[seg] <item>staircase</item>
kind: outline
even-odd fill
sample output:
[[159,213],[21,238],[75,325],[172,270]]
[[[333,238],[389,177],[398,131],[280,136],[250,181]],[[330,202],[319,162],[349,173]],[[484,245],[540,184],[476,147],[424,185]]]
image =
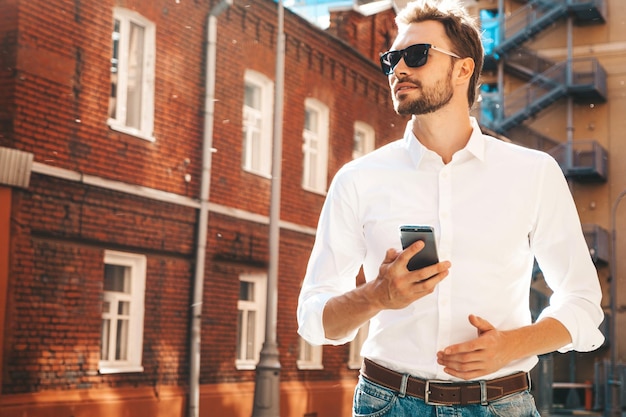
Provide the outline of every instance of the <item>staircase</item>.
[[525,6],[518,9],[505,19],[504,26],[504,38],[494,50],[495,54],[501,56],[505,54],[512,49],[518,47],[533,37],[547,28],[553,23],[566,15],[568,10],[565,0],[557,0],[546,5],[540,1],[536,0],[530,2]]
[[580,181],[605,181],[607,176],[607,155],[605,150],[594,141],[587,141],[575,144],[562,144],[552,139],[541,136],[521,123],[535,116],[558,100],[568,96],[579,102],[602,103],[607,100],[606,72],[594,57],[556,63],[522,47],[524,43],[549,27],[558,20],[570,15],[577,25],[604,23],[606,10],[604,0],[515,0],[524,4],[504,19],[501,38],[486,61],[502,60],[504,71],[528,82],[524,86],[506,94],[498,93],[481,94],[481,123],[495,132],[509,136],[514,142],[551,153],[558,161],[567,177]]
[[529,50],[520,48],[507,56],[504,65],[508,72],[528,81],[526,85],[504,96],[504,100],[498,107],[497,116],[492,120],[485,123],[487,127],[501,134],[505,133],[525,120],[534,116],[561,98],[570,95],[579,101],[588,101],[598,103],[606,102],[607,93],[606,78],[606,73],[595,58],[576,59],[571,64],[571,80],[568,76],[570,69],[567,61],[556,63],[541,57]]
[[494,52],[497,56],[501,56],[513,49],[520,46],[547,28],[555,22],[569,14],[573,15],[576,25],[605,23],[605,4],[603,0],[528,0],[526,4],[509,15],[504,21],[504,35],[502,41],[495,47]]

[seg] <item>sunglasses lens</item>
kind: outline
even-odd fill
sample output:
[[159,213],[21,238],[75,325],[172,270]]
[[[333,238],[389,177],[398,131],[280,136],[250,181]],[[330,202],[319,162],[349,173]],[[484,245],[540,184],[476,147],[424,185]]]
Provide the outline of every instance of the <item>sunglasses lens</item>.
[[407,66],[415,68],[420,67],[426,64],[428,56],[429,45],[418,44],[409,47],[405,49],[404,59]]
[[390,75],[395,67],[398,63],[402,56],[403,51],[390,51],[383,54],[380,58],[382,72],[386,75]]
[[380,57],[381,67],[384,74],[388,75],[392,74],[394,69],[401,59],[404,58],[405,64],[409,67],[415,68],[420,67],[426,64],[430,45],[424,44],[415,44],[403,50],[393,51],[388,51]]

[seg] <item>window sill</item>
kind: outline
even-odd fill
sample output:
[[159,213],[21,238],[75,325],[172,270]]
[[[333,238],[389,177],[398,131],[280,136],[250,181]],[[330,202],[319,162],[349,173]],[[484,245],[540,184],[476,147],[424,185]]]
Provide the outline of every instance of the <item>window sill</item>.
[[303,185],[302,184],[302,188],[305,192],[306,191],[317,194],[322,196],[326,196],[327,192],[327,190],[321,190],[315,189],[309,186]]
[[253,175],[258,176],[265,179],[271,179],[273,175],[266,173],[256,170],[251,169],[246,167],[242,167],[242,168],[245,172]]
[[108,124],[111,129],[115,131],[119,132],[145,140],[149,142],[155,142],[156,138],[153,136],[134,128],[129,127],[117,124],[113,120],[109,120]]
[[299,370],[323,370],[324,368],[322,364],[312,363],[303,362],[299,362],[298,361],[297,366]]
[[130,373],[134,373],[143,372],[144,370],[143,366],[138,365],[124,366],[117,366],[112,365],[106,366],[101,365],[98,370],[99,374],[111,374]]
[[236,363],[236,369],[239,370],[255,370],[257,366],[256,363],[252,362],[249,362],[239,361],[237,362]]

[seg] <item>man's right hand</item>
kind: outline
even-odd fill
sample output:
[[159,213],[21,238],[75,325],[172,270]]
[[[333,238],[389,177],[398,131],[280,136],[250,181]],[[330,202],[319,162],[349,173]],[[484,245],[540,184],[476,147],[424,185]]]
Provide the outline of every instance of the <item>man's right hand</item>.
[[337,340],[345,337],[383,309],[400,309],[433,292],[436,285],[447,276],[451,265],[449,261],[442,262],[414,271],[409,271],[407,265],[410,258],[424,248],[424,242],[418,241],[402,251],[391,249],[387,250],[385,258],[379,269],[377,278],[348,292],[330,299],[325,306],[323,314],[323,324],[327,338]]
[[424,248],[424,242],[417,241],[401,252],[394,249],[388,249],[384,260],[380,267],[378,276],[372,284],[375,286],[374,292],[381,309],[400,309],[433,292],[436,286],[440,282],[448,275],[451,264],[448,260],[414,271],[408,271],[407,266],[410,259]]

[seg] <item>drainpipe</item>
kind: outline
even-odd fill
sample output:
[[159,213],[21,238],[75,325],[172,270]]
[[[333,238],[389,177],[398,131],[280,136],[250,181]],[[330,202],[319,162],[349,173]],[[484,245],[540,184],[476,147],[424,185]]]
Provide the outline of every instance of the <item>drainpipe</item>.
[[[499,106],[497,109],[497,113],[496,117],[497,125],[504,120],[504,56],[500,56],[498,59],[497,75],[498,95]],[[504,0],[498,0],[498,34],[497,45],[501,45],[505,38],[505,15]]]
[[205,87],[204,122],[202,152],[202,169],[200,187],[200,201],[199,216],[197,226],[197,237],[195,271],[193,281],[193,297],[191,306],[190,345],[189,404],[188,417],[199,417],[200,359],[201,331],[204,276],[209,212],[208,208],[209,202],[211,168],[212,158],[216,71],[217,33],[217,17],[224,11],[233,4],[233,0],[220,0],[210,11],[207,20],[207,34]]
[[622,417],[622,401],[621,397],[622,389],[622,382],[620,376],[618,361],[619,356],[618,343],[618,329],[617,325],[618,305],[618,289],[617,254],[617,210],[621,201],[626,195],[626,190],[623,190],[614,201],[611,213],[611,242],[610,265],[610,327],[609,331],[610,361],[610,366],[606,384],[608,392],[607,393],[604,416],[609,417]]
[[[570,172],[573,168],[573,146],[574,124],[574,104],[572,95],[570,93],[567,99],[567,125],[566,164],[566,170]],[[573,85],[573,17],[570,15],[567,20],[567,48],[566,81],[566,87],[569,91]],[[570,189],[572,185],[570,180]]]

